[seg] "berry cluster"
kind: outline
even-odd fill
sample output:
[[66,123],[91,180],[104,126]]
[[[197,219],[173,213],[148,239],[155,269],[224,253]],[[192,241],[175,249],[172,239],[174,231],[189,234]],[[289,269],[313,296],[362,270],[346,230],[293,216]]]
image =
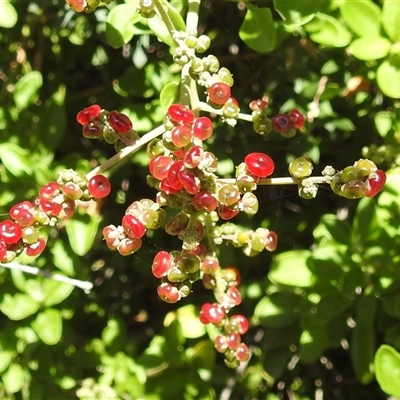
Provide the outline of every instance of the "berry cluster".
[[203,283],[206,288],[214,290],[214,293],[217,300],[215,303],[206,303],[201,307],[200,316],[200,321],[204,324],[212,324],[217,327],[221,333],[214,338],[214,344],[217,351],[224,354],[225,364],[231,368],[235,368],[239,366],[240,362],[246,362],[249,358],[249,350],[246,344],[241,341],[241,335],[245,334],[249,327],[249,322],[245,316],[237,314],[229,316],[228,315],[232,308],[241,304],[242,298],[237,286],[239,285],[241,280],[240,275],[237,269],[232,267],[221,268],[219,264],[218,259],[212,256],[208,256],[201,262],[201,270],[203,273]]
[[128,116],[115,110],[110,111],[102,110],[100,106],[95,103],[79,112],[76,117],[77,122],[82,125],[82,132],[83,136],[89,139],[96,139],[103,138],[108,144],[114,144],[117,152],[127,145],[131,145],[138,139],[138,135],[133,129],[132,123]]
[[122,256],[127,256],[139,250],[142,245],[142,238],[148,229],[156,229],[161,226],[165,218],[165,211],[156,203],[149,199],[142,199],[139,201],[135,201],[128,207],[122,220],[120,226],[109,225],[103,228],[103,235],[109,248],[113,250],[117,250]]
[[298,109],[294,109],[285,114],[278,114],[270,119],[268,116],[268,100],[265,98],[251,101],[249,106],[252,112],[253,127],[256,133],[263,134],[268,134],[273,130],[281,134],[283,137],[290,138],[296,135],[297,130],[304,131],[305,123],[305,117]]
[[13,206],[9,211],[10,219],[0,222],[0,262],[11,262],[24,251],[27,256],[36,257],[46,248],[46,238],[40,234],[40,228],[46,226],[54,226],[61,219],[70,217],[74,214],[77,201],[88,201],[92,199],[105,197],[111,192],[111,185],[107,178],[102,175],[97,175],[88,180],[84,175],[72,170],[64,170],[59,175],[58,179],[45,185],[39,190],[39,194],[33,203],[29,201],[23,201]]
[[365,197],[373,197],[381,191],[386,181],[386,175],[384,171],[378,169],[375,163],[367,159],[360,159],[353,164],[353,166],[349,166],[340,171],[325,171],[327,174],[332,176],[331,187],[334,193],[349,199],[355,199]]

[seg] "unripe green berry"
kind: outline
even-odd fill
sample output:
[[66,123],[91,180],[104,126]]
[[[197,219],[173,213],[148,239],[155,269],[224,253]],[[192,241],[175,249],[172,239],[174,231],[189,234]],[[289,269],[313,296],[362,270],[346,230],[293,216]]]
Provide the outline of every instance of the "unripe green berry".
[[344,168],[340,175],[342,182],[346,183],[355,180],[357,177],[357,170],[356,168],[352,166],[347,166],[349,167]]
[[204,71],[204,66],[203,61],[199,58],[195,57],[191,59],[191,71],[196,74],[199,74]]
[[368,188],[367,184],[359,180],[354,180],[349,182],[348,182],[343,185],[339,194],[346,198],[351,199],[355,199],[364,197],[365,194],[368,189]]
[[229,86],[232,87],[234,82],[232,75],[228,69],[224,67],[223,67],[219,69],[218,74],[219,80],[223,82]]
[[183,272],[181,269],[176,266],[172,266],[168,271],[167,277],[170,282],[182,282],[186,280],[187,280],[188,276],[187,273]]
[[377,166],[371,161],[367,159],[361,159],[356,162],[355,162],[354,166],[357,172],[357,177],[359,178],[368,177],[369,175],[377,170]]
[[204,69],[210,73],[216,73],[219,69],[220,65],[218,59],[213,55],[209,55],[205,58],[204,63]]
[[187,46],[192,49],[194,49],[196,47],[198,39],[194,36],[192,35],[190,35],[186,37],[184,41]]
[[197,40],[196,46],[195,49],[198,53],[203,53],[209,49],[211,43],[211,39],[207,36],[205,35],[201,35]]
[[257,213],[259,208],[259,203],[257,198],[255,194],[250,192],[246,192],[242,197],[241,202],[243,208],[243,212],[247,214],[248,215],[253,215]]
[[304,157],[298,157],[289,164],[289,173],[290,173],[292,177],[300,179],[305,178],[311,175],[313,167],[312,164],[308,158]]

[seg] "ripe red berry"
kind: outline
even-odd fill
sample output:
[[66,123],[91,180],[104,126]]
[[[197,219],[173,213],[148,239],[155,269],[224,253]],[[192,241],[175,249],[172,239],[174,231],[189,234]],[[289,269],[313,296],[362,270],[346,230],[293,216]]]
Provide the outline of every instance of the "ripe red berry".
[[183,189],[188,193],[193,195],[199,192],[201,187],[201,183],[199,178],[192,172],[189,170],[185,169],[178,172],[178,178],[182,184],[183,185]]
[[210,100],[214,103],[218,105],[223,105],[228,101],[231,96],[231,90],[229,86],[225,83],[221,82],[217,82],[213,84],[208,88],[208,95]]
[[160,298],[164,301],[168,303],[175,303],[180,300],[181,296],[181,295],[177,287],[168,282],[165,282],[158,286],[157,291],[158,294]]
[[245,343],[241,343],[237,349],[236,352],[236,357],[238,361],[244,362],[248,361],[250,354],[249,350],[246,344]]
[[239,212],[239,210],[235,210],[224,204],[220,204],[217,210],[217,211],[220,218],[224,220],[229,220],[236,216]]
[[58,216],[62,210],[62,205],[60,204],[45,198],[40,198],[39,201],[39,209],[45,213],[46,214],[52,216]]
[[111,190],[111,186],[110,182],[105,176],[101,175],[95,175],[95,176],[91,178],[88,182],[88,190],[91,196],[96,199],[104,198],[108,196],[110,194]]
[[174,127],[171,132],[171,140],[174,146],[178,147],[176,148],[181,148],[186,146],[191,142],[192,138],[192,131],[188,126],[184,125],[179,125],[175,127]]
[[35,243],[30,244],[25,247],[25,252],[28,256],[33,257],[37,256],[42,253],[46,246],[46,239],[40,236]]
[[94,104],[82,110],[77,114],[76,119],[78,123],[84,126],[88,124],[93,120],[99,116],[101,111],[101,107],[96,104]]
[[268,107],[268,102],[264,100],[260,99],[256,100],[252,100],[249,104],[249,106],[252,111],[261,110],[262,110]]
[[4,242],[6,244],[14,244],[18,242],[21,238],[22,236],[22,229],[19,225],[14,222],[10,220],[5,220],[1,222],[0,223],[0,241]]
[[288,115],[292,123],[295,128],[300,129],[304,128],[305,123],[305,119],[303,115],[296,109],[289,111]]
[[7,247],[4,241],[2,240],[0,240],[0,262],[5,258],[7,251]]
[[170,168],[174,162],[171,157],[165,156],[156,156],[151,159],[149,165],[149,171],[152,176],[160,181],[166,178],[167,178],[168,172]]
[[178,124],[187,125],[191,125],[195,119],[195,115],[193,111],[188,107],[184,105],[178,104],[173,104],[169,107],[168,111],[168,115],[170,119],[174,122]]
[[367,197],[373,197],[380,192],[383,188],[386,182],[386,176],[385,172],[381,170],[378,170],[371,174],[370,173],[370,177],[366,181],[369,187],[366,192],[365,195]]
[[120,241],[120,242],[117,247],[118,252],[123,256],[127,256],[132,254],[139,250],[142,245],[142,239],[125,238]]
[[24,201],[15,205],[11,208],[9,213],[11,218],[12,218],[22,227],[30,226],[34,223],[33,208],[33,204],[28,201]]
[[218,201],[217,200],[210,191],[206,190],[203,190],[194,195],[192,199],[192,203],[196,210],[202,212],[210,212],[215,211],[218,205]]
[[213,125],[211,120],[207,117],[199,117],[194,121],[193,128],[193,135],[197,138],[203,141],[207,139],[212,135],[213,131]]
[[267,243],[265,247],[266,249],[267,250],[271,252],[276,250],[278,243],[278,238],[277,234],[273,231],[269,231],[269,232],[267,235]]
[[135,216],[131,214],[126,214],[122,219],[122,226],[124,230],[126,235],[132,238],[137,239],[143,237],[146,231],[146,228],[145,228],[143,223]]
[[124,134],[128,133],[132,131],[132,123],[128,116],[115,110],[114,110],[109,113],[108,118],[110,124],[114,131],[120,134]]
[[235,331],[241,335],[245,334],[248,330],[249,326],[249,322],[247,318],[245,316],[238,314],[230,316],[229,324],[230,330]]
[[208,303],[204,303],[202,307],[200,313],[200,318],[201,322],[205,323],[218,324],[222,321],[226,314],[225,313],[224,309],[217,303],[212,304]]
[[168,252],[164,251],[159,251],[154,258],[152,264],[152,271],[153,275],[157,278],[161,278],[167,275],[172,263],[172,258],[170,254]]
[[194,168],[198,167],[203,158],[204,154],[204,152],[203,147],[195,145],[197,146],[192,146],[186,153],[183,159],[183,164],[184,162],[185,167],[193,169]]
[[272,118],[272,127],[276,132],[281,133],[286,133],[293,127],[293,123],[290,118],[287,114],[279,114]]
[[181,160],[177,160],[179,161],[174,162],[168,171],[167,178],[168,183],[173,190],[179,191],[184,187],[178,177],[178,173],[182,170],[184,169],[184,162]]
[[41,198],[52,199],[57,196],[60,192],[60,186],[57,182],[53,181],[54,182],[50,182],[42,187],[39,191],[39,195]]
[[86,125],[83,126],[82,131],[82,135],[87,138],[90,139],[95,139],[99,138],[103,136],[103,132],[104,126],[101,122],[95,121],[96,122],[91,122]]
[[274,170],[275,166],[273,160],[267,155],[263,153],[255,152],[247,155],[244,161],[249,172],[255,177],[264,178],[272,174]]
[[237,333],[230,333],[232,334],[228,334],[226,338],[226,342],[229,348],[233,350],[237,350],[238,349],[240,344],[241,344],[241,338],[239,334]]

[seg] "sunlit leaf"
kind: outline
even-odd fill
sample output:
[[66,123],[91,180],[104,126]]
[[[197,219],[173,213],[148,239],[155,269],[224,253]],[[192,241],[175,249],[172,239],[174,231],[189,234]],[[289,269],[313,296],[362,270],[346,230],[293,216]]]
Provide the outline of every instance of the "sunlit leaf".
[[38,335],[43,342],[48,345],[55,345],[60,341],[62,332],[62,319],[60,311],[55,309],[46,309],[38,314],[36,319],[32,323],[32,327]]
[[397,0],[385,0],[383,4],[382,15],[382,23],[385,30],[390,39],[394,42],[400,42],[400,26],[399,22],[400,20],[400,2]]
[[42,85],[43,81],[42,74],[38,71],[31,71],[24,75],[15,85],[13,95],[14,101],[17,107],[21,110],[25,108],[37,98],[38,92]]
[[24,174],[30,175],[32,172],[32,166],[29,155],[28,151],[14,144],[10,143],[0,143],[0,158],[4,166],[9,172],[15,176],[20,176]]
[[395,98],[400,98],[400,69],[398,65],[392,63],[388,60],[386,60],[377,68],[377,82],[379,87],[384,94],[390,97]]
[[276,31],[271,11],[269,8],[263,8],[253,7],[249,3],[245,5],[247,9],[245,17],[239,31],[239,36],[251,49],[262,53],[272,51],[276,44]]
[[381,8],[370,0],[363,0],[359,1],[345,0],[340,6],[340,11],[348,26],[359,36],[377,36],[380,34],[381,20]]
[[314,17],[315,13],[321,9],[326,3],[326,0],[304,1],[297,1],[277,0],[273,0],[274,4],[275,10],[279,13],[283,20],[286,25],[302,25],[310,21]]
[[44,298],[43,305],[49,307],[53,305],[58,304],[68,297],[73,290],[74,286],[69,284],[54,280],[55,279],[48,279],[42,282],[42,289],[44,294]]
[[14,320],[20,320],[25,318],[37,312],[39,308],[39,303],[30,298],[28,295],[24,294],[17,293],[14,297],[9,294],[4,295],[3,301],[0,305],[0,308],[3,313],[6,314],[9,319]]
[[15,393],[19,391],[22,387],[24,383],[25,379],[25,374],[20,364],[12,363],[6,371],[2,375],[2,379],[6,390],[10,393]]
[[400,355],[395,349],[387,345],[383,345],[379,347],[376,353],[374,362],[376,378],[383,391],[388,394],[394,396],[400,397]]
[[18,15],[17,12],[11,2],[4,0],[0,0],[0,27],[5,28],[13,28],[16,23],[18,19]]
[[389,53],[392,44],[389,40],[383,37],[375,36],[365,36],[355,40],[350,44],[349,49],[352,54],[356,57],[362,60],[374,60],[386,57]]
[[76,215],[73,219],[69,220],[66,226],[69,241],[71,246],[76,255],[82,256],[86,254],[91,248],[93,244],[99,225],[101,218],[87,215]]

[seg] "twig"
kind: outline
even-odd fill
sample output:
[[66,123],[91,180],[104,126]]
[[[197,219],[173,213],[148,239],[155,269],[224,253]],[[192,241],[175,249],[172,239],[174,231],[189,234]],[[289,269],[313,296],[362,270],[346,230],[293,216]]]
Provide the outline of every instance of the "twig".
[[[219,115],[223,115],[223,113],[221,109],[219,110],[213,108],[204,102],[199,102],[199,106],[201,110],[206,112],[215,114]],[[239,113],[237,117],[237,119],[244,120],[249,122],[253,122],[253,116],[248,114],[240,113]]]
[[[261,179],[257,182],[257,185],[298,185],[299,183],[306,184],[304,183],[313,184],[327,184],[331,183],[332,177],[328,176],[317,176],[305,178],[301,180],[290,177],[271,178]],[[229,178],[227,179],[217,179],[221,183],[232,184],[236,183],[236,178]]]
[[0,266],[6,268],[13,270],[16,270],[34,275],[41,276],[46,278],[55,280],[61,282],[66,283],[79,288],[83,290],[87,295],[93,287],[93,283],[86,281],[82,281],[64,276],[64,275],[53,273],[47,270],[42,270],[36,267],[24,265],[17,263],[13,262],[11,263],[0,263]]

